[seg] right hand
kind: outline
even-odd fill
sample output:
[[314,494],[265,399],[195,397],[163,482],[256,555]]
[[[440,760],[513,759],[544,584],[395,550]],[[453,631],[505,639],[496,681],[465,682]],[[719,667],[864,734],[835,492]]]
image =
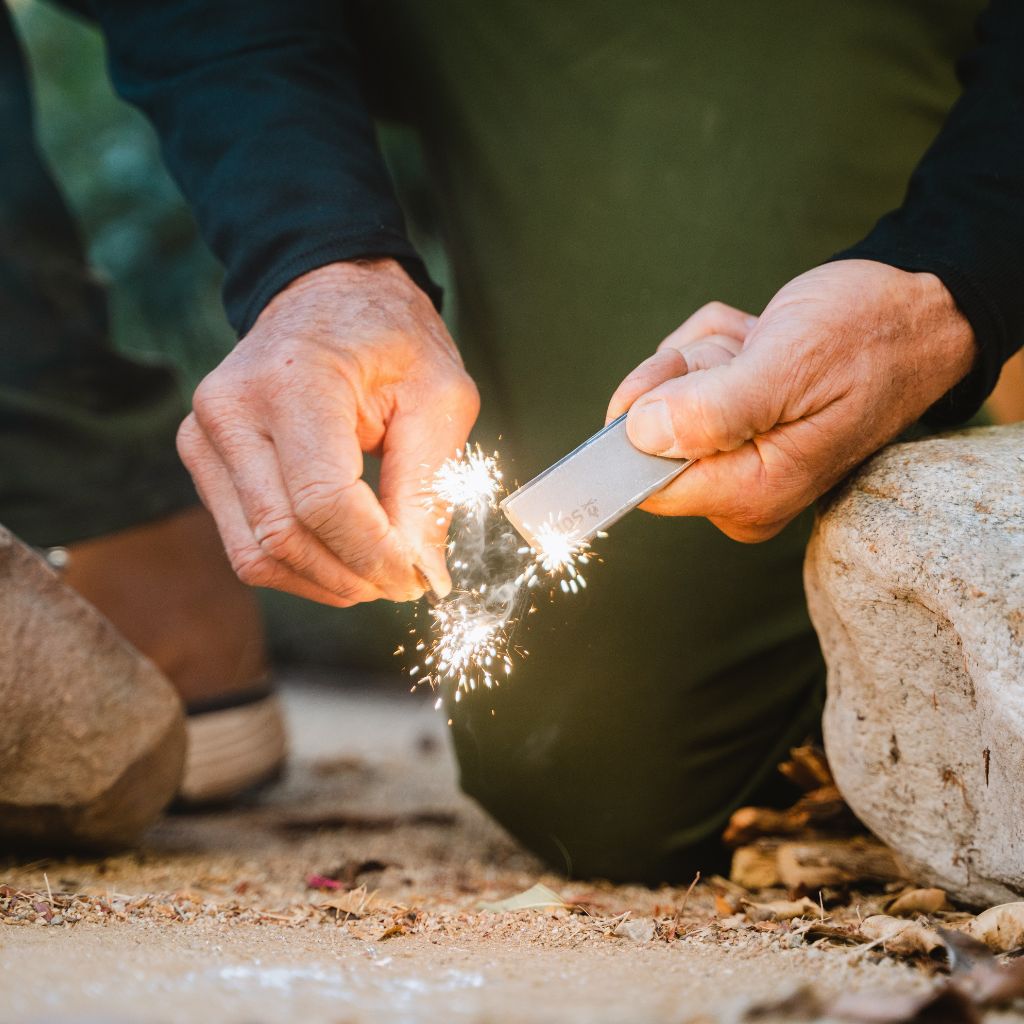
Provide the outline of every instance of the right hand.
[[[429,300],[394,260],[335,263],[310,272],[289,284],[268,304],[249,333],[195,391],[193,410],[180,427],[177,446],[205,504],[213,514],[235,573],[248,584],[279,589],[331,605],[346,606],[377,599],[412,600],[424,593],[424,578],[442,596],[452,588],[444,556],[447,521],[432,499],[429,485],[439,465],[465,443],[479,409],[479,398],[450,336]],[[381,457],[379,496],[362,478],[364,452]]]

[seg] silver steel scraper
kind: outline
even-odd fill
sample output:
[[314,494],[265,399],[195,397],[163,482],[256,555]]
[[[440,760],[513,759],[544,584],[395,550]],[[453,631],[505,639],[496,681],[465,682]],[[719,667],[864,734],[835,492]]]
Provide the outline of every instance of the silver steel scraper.
[[554,529],[574,544],[587,542],[671,481],[696,460],[664,458],[641,452],[627,439],[625,413],[532,480],[501,501],[500,507],[514,527],[535,550],[543,549],[537,532]]

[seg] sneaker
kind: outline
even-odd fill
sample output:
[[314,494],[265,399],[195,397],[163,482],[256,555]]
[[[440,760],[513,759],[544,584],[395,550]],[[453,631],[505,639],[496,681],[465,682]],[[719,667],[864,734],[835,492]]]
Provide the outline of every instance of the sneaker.
[[238,581],[229,564],[212,518],[202,507],[194,507],[157,521],[48,552],[48,560],[59,565],[64,580],[103,613],[129,642],[154,662],[178,691],[187,712],[188,749],[178,801],[190,805],[225,802],[280,775],[286,756],[285,728],[280,704],[269,683],[261,618],[254,592]]

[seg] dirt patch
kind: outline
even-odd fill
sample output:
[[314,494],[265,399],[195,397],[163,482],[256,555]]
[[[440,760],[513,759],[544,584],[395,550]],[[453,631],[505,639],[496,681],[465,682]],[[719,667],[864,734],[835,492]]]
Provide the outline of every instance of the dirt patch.
[[[295,748],[288,777],[257,800],[221,813],[167,817],[138,851],[100,860],[67,859],[8,864],[0,872],[0,975],[6,980],[0,999],[1,1021],[241,1020],[252,1021],[435,1021],[686,1021],[701,1017],[736,1019],[750,1007],[809,984],[828,997],[855,987],[910,991],[936,985],[932,964],[895,961],[876,948],[841,946],[823,936],[873,912],[882,895],[858,897],[834,913],[823,902],[816,917],[752,920],[715,886],[649,888],[572,882],[548,873],[457,791],[443,718],[413,696],[386,699],[293,684],[285,695]],[[502,900],[540,882],[556,892],[566,905],[507,913],[482,911],[480,902]]]

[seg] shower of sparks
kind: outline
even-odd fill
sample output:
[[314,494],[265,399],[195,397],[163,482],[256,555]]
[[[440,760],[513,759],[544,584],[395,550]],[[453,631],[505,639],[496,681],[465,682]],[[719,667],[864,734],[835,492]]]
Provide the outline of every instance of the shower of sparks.
[[588,565],[590,560],[588,543],[572,542],[567,536],[552,525],[544,525],[536,531],[536,547],[526,547],[518,549],[520,554],[531,556],[531,560],[517,580],[519,584],[532,588],[538,586],[546,575],[558,581],[561,590],[565,593],[577,594],[588,585],[578,567]]
[[494,506],[495,500],[501,489],[502,474],[497,463],[497,453],[487,456],[478,445],[473,449],[468,449],[443,463],[435,475],[432,489],[434,497],[446,506],[448,512],[459,510],[473,511],[486,509]]
[[[450,690],[456,703],[467,693],[492,688],[513,672],[514,656],[524,657],[526,652],[514,644],[514,635],[523,618],[533,610],[531,598],[546,580],[568,594],[577,594],[588,585],[580,570],[594,558],[587,544],[574,544],[552,525],[537,531],[537,548],[526,547],[496,505],[504,491],[497,454],[485,455],[477,445],[443,464],[432,480],[433,503],[443,506],[452,517],[448,546],[449,563],[455,587],[447,597],[429,609],[430,633],[414,643],[419,662],[408,671],[415,687],[426,683],[439,692]],[[442,692],[434,706],[441,708],[445,700]]]
[[453,683],[456,702],[460,699],[462,693],[474,690],[479,683],[489,689],[495,685],[497,673],[508,675],[512,670],[510,646],[504,617],[489,610],[479,594],[475,594],[470,602],[464,594],[448,607],[443,605],[431,610],[436,640],[426,660],[436,661],[436,674],[439,679]]

